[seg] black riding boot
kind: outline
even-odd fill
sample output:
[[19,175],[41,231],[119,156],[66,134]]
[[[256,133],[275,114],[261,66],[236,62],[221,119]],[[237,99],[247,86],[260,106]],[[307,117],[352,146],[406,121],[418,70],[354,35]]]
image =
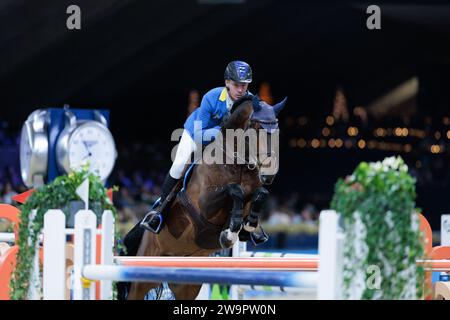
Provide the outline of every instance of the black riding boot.
[[148,213],[146,215],[140,224],[140,226],[154,233],[158,234],[160,231],[162,226],[163,220],[162,212],[163,208],[164,201],[171,192],[176,185],[179,180],[171,177],[169,172],[166,177],[162,186],[162,193],[159,201],[153,209]]

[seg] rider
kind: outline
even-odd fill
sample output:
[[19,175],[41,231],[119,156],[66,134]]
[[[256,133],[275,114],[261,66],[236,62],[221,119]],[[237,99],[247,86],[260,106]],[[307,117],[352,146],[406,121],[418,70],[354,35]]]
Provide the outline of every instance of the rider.
[[176,154],[174,161],[168,173],[162,186],[162,193],[156,207],[154,208],[145,216],[140,225],[144,228],[155,233],[159,233],[161,229],[163,220],[162,213],[164,201],[178,183],[182,176],[185,166],[191,158],[192,153],[196,150],[198,146],[194,141],[194,121],[201,121],[202,144],[210,142],[206,137],[213,137],[219,132],[222,121],[228,117],[231,108],[234,102],[243,96],[248,93],[248,87],[252,80],[252,71],[250,67],[246,62],[240,61],[232,61],[227,66],[224,73],[225,87],[218,87],[211,90],[203,96],[200,106],[189,116],[184,125],[184,129]]

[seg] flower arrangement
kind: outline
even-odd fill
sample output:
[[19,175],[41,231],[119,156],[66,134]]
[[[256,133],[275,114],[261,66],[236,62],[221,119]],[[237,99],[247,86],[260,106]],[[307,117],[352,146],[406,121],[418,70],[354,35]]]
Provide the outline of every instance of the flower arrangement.
[[418,209],[415,208],[416,191],[414,178],[408,174],[408,167],[400,157],[390,157],[381,162],[371,163],[361,162],[352,174],[344,179],[339,179],[335,186],[335,193],[330,207],[340,213],[345,236],[343,258],[343,298],[350,299],[414,299],[423,297],[424,269],[420,266],[416,266],[416,259],[424,259],[423,237],[419,229]]
[[57,177],[54,181],[34,191],[24,204],[21,207],[19,233],[19,238],[16,243],[19,247],[16,266],[11,278],[10,289],[11,287],[11,299],[18,300],[27,299],[30,283],[30,279],[36,248],[36,244],[43,226],[43,222],[44,214],[50,209],[61,209],[65,214],[67,219],[70,213],[68,204],[73,201],[79,201],[80,199],[75,191],[80,184],[88,178],[89,180],[89,203],[95,203],[99,210],[111,210],[116,217],[117,212],[107,194],[107,190],[98,176],[93,174],[88,173],[88,169],[84,167],[80,171],[76,171],[69,174]]

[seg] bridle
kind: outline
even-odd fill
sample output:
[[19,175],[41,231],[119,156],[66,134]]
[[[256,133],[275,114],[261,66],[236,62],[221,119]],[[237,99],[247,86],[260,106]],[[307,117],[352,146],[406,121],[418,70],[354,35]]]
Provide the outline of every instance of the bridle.
[[[256,169],[260,172],[261,167],[263,164],[259,159],[260,153],[256,153],[256,161],[251,161],[244,158],[246,157],[241,157],[237,151],[233,151],[233,154],[231,155],[221,146],[219,144],[219,148],[229,159],[233,159],[233,163],[235,163],[239,165],[241,164],[245,165],[248,169],[252,171]],[[252,125],[257,123],[264,124],[277,124],[279,120],[273,121],[268,121],[252,120],[250,119],[244,131],[248,130],[248,129],[253,127]],[[275,157],[275,161],[276,159],[276,155],[272,155],[272,151],[267,151],[266,154],[268,158],[273,157]]]

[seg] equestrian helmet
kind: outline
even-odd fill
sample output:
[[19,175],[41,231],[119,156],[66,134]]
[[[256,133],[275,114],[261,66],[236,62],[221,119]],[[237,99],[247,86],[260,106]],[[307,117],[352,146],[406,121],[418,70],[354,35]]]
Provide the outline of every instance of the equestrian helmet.
[[231,61],[227,66],[225,70],[224,76],[225,80],[232,80],[236,82],[247,83],[251,83],[252,81],[252,71],[250,66],[246,62],[240,61]]

